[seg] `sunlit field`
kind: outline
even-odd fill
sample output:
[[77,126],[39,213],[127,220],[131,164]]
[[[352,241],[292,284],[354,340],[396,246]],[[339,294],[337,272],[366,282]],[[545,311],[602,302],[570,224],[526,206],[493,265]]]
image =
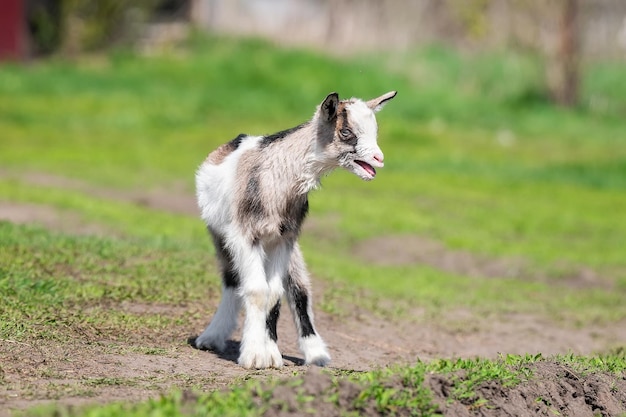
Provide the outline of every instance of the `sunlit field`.
[[[242,133],[262,135],[285,129],[308,120],[328,92],[368,99],[394,89],[399,94],[378,116],[380,145],[385,154],[385,165],[373,182],[363,182],[348,172],[333,172],[310,197],[310,215],[300,243],[314,279],[341,289],[338,296],[321,295],[321,310],[342,315],[345,304],[361,304],[388,320],[413,320],[409,312],[419,308],[429,319],[445,321],[445,311],[462,309],[471,315],[497,317],[510,313],[531,314],[572,327],[609,326],[626,321],[626,79],[623,65],[598,64],[584,68],[582,104],[573,110],[554,107],[544,95],[541,61],[531,56],[490,53],[465,57],[438,46],[409,52],[334,58],[313,51],[278,48],[262,41],[195,36],[178,49],[149,58],[123,49],[70,61],[61,59],[0,67],[0,207],[48,207],[72,225],[90,225],[92,233],[34,224],[0,223],[0,339],[16,344],[42,340],[59,344],[81,331],[113,339],[139,331],[185,330],[197,311],[181,316],[126,314],[111,307],[128,301],[173,306],[218,299],[220,287],[211,244],[193,203],[194,171],[212,149]],[[418,380],[430,372],[477,372],[476,384],[494,377],[516,384],[531,377],[523,370],[544,358],[535,355],[465,362],[443,361],[395,369],[395,374]],[[383,411],[407,406],[433,414],[428,393],[410,391],[420,404],[400,399],[399,405],[384,399],[384,389],[372,389],[371,381],[393,377],[365,374],[350,380],[370,387],[360,400],[375,399]],[[617,350],[586,357],[561,357],[560,361],[623,375],[624,351]],[[260,387],[257,398],[200,397],[231,410],[246,409],[265,394]],[[189,404],[175,395],[136,408],[138,415],[149,415],[152,408],[188,409]],[[141,200],[145,192],[180,201],[175,209]],[[19,390],[14,381],[4,378],[8,366],[0,361],[0,382],[9,391]],[[128,336],[141,352],[151,347]],[[111,405],[107,415],[128,415],[121,411]],[[435,247],[431,257],[422,253]],[[172,383],[172,389],[188,386]]]

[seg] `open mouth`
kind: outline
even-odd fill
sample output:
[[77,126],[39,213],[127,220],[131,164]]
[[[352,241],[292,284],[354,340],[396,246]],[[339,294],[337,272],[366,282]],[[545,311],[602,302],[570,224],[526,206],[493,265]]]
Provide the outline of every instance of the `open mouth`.
[[366,171],[372,178],[376,176],[376,172],[375,168],[371,165],[363,161],[359,160],[354,160],[354,162]]

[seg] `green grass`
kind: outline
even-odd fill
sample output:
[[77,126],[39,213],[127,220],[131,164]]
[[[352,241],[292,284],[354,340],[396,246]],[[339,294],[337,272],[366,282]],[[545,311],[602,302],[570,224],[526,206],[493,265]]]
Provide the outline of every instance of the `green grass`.
[[558,362],[565,364],[584,374],[587,374],[595,372],[604,372],[619,376],[625,372],[626,368],[626,348],[620,347],[606,354],[590,356],[589,357],[570,354],[562,355],[558,355],[557,358]]
[[36,338],[63,340],[76,328],[95,327],[114,338],[132,334],[133,330],[144,328],[162,330],[174,325],[182,326],[186,318],[158,314],[138,315],[111,307],[126,301],[136,303],[165,303],[175,305],[196,302],[210,295],[217,296],[220,287],[215,277],[215,269],[208,253],[201,249],[183,248],[157,242],[102,239],[92,237],[75,237],[52,234],[41,229],[14,226],[0,221],[0,292],[4,296],[0,314],[3,318],[0,328],[0,339],[25,340]]
[[[626,139],[624,66],[615,63],[586,66],[581,105],[572,111],[551,106],[543,95],[541,64],[531,56],[492,54],[464,56],[438,46],[400,54],[365,55],[341,60],[306,50],[280,49],[262,41],[194,36],[179,55],[144,57],[123,50],[69,62],[57,59],[25,66],[0,65],[0,201],[48,205],[86,223],[96,223],[118,238],[61,235],[35,227],[0,223],[0,339],[22,341],[34,336],[62,341],[75,329],[99,329],[112,338],[127,336],[140,327],[159,331],[183,325],[190,315],[136,314],[105,308],[125,302],[176,305],[198,302],[209,294],[215,298],[219,289],[210,243],[200,220],[194,216],[172,213],[89,191],[101,188],[127,190],[174,189],[192,194],[194,170],[210,150],[242,132],[257,134],[274,132],[305,121],[328,92],[338,91],[341,97],[371,97],[396,89],[399,95],[379,114],[380,142],[387,163],[374,182],[364,183],[345,171],[331,175],[311,197],[311,220],[317,227],[301,239],[311,273],[345,290],[324,298],[323,308],[339,313],[344,299],[376,308],[392,298],[400,316],[408,305],[423,308],[433,317],[450,309],[464,308],[481,315],[520,312],[538,314],[574,325],[605,324],[626,319],[626,260],[623,249],[626,236]],[[460,250],[490,259],[523,259],[524,279],[474,277],[422,265],[379,266],[354,255],[355,244],[375,241],[377,236],[416,235],[442,243],[449,251]],[[238,387],[233,394],[213,393],[192,405],[177,394],[134,406],[122,404],[86,411],[84,415],[121,415],[130,409],[140,415],[217,414],[230,410],[236,415],[259,412],[249,409],[251,397]],[[436,362],[392,372],[410,381],[419,381],[426,372],[467,372],[457,395],[470,395],[477,381],[499,378],[513,383],[523,376],[524,365],[507,356],[500,361]],[[374,397],[383,411],[416,399],[415,409],[428,411],[431,403],[416,382],[392,399],[384,386],[371,383],[390,375],[364,374],[364,401]],[[610,371],[624,366],[623,355],[610,358],[561,358],[565,362]],[[32,184],[27,173],[50,174],[80,180],[86,187]],[[593,269],[598,281],[589,285],[568,284],[581,270]],[[90,384],[116,383],[102,378]]]
[[[619,272],[613,279],[624,279],[624,266],[619,243],[626,234],[626,223],[615,208],[626,207],[626,155],[623,132],[624,123],[607,110],[602,114],[588,110],[566,111],[552,108],[543,101],[520,104],[521,97],[538,88],[538,72],[532,59],[485,56],[468,59],[437,48],[406,55],[401,72],[391,56],[385,65],[375,65],[364,58],[339,61],[304,51],[275,49],[259,41],[239,41],[219,38],[192,42],[188,58],[167,57],[145,58],[119,53],[74,64],[57,61],[25,68],[6,66],[0,70],[0,128],[3,133],[0,163],[5,170],[47,172],[82,179],[95,185],[149,189],[179,184],[191,193],[194,169],[211,149],[241,132],[266,133],[299,123],[309,117],[315,105],[332,89],[344,96],[369,96],[394,88],[401,93],[380,116],[380,142],[387,155],[387,166],[373,184],[364,184],[345,173],[325,180],[325,189],[313,196],[314,213],[339,213],[341,231],[351,240],[392,233],[418,233],[436,238],[449,246],[495,256],[522,256],[547,268],[556,261]],[[22,181],[1,181],[3,199],[42,203],[77,210],[82,216],[140,236],[163,235],[202,241],[202,231],[185,218],[153,213],[146,217],[140,209],[62,190],[34,188]],[[583,103],[611,92],[592,76]],[[618,72],[605,69],[599,73],[614,80]],[[514,78],[514,82],[495,82],[505,75]],[[244,65],[245,59],[255,60],[255,67]]]

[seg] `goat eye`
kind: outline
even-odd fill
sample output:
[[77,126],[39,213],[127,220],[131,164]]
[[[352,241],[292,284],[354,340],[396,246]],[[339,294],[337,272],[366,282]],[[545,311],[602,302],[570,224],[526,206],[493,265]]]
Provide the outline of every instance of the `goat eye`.
[[349,128],[343,128],[345,129],[341,129],[340,133],[343,138],[349,138],[355,135],[353,133]]

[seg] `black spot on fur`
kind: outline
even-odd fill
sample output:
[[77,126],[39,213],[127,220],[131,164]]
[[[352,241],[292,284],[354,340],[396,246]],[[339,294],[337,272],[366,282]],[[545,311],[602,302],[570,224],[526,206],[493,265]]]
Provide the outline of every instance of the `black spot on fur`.
[[258,173],[259,167],[257,166],[252,169],[250,173],[250,177],[246,186],[245,192],[239,208],[239,215],[242,220],[249,220],[250,218],[257,219],[263,217],[265,213],[265,209],[261,200],[260,191],[260,177]]
[[212,233],[217,256],[220,261],[222,269],[222,279],[225,287],[235,289],[239,287],[240,281],[238,273],[235,270],[232,254],[225,245],[224,239],[220,236],[214,233]]
[[[296,285],[291,285],[289,288],[295,309],[295,313],[300,324],[300,337],[305,337],[316,334],[310,319],[308,312],[309,299],[306,290],[303,289]],[[290,276],[288,280],[292,280]]]
[[348,121],[347,110],[345,106],[344,106],[339,114],[339,119],[338,117],[337,125],[340,131],[342,131],[348,128]]
[[269,313],[266,322],[266,327],[271,338],[275,343],[277,340],[277,323],[280,313],[281,302],[279,299]]
[[287,203],[286,209],[281,223],[279,227],[281,236],[285,236],[291,234],[295,237],[299,235],[301,226],[309,210],[309,205],[307,195],[289,200]]
[[225,269],[223,272],[223,280],[225,287],[234,289],[238,288],[240,283],[239,276],[232,268],[228,268],[230,269]]
[[309,122],[306,122],[295,127],[288,129],[269,135],[264,136],[260,143],[260,148],[264,148],[275,142],[283,139],[287,136],[301,129],[306,126]]
[[237,149],[240,145],[243,139],[247,138],[248,136],[247,134],[241,133],[235,138],[230,141],[229,144],[233,151]]
[[358,141],[358,137],[354,134],[352,130],[348,120],[347,109],[344,107],[340,113],[338,119],[337,124],[337,128],[339,132],[340,137],[343,142],[354,147],[356,147]]

